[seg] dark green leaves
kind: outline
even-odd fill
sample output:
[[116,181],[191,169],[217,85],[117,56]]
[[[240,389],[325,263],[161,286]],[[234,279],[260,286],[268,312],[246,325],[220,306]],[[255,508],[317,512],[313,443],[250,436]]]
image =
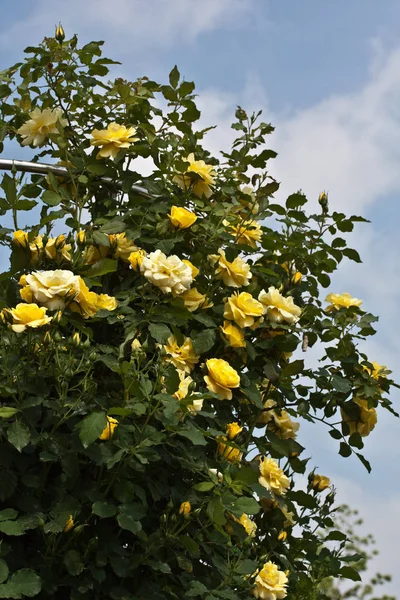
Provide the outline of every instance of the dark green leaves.
[[196,354],[202,354],[208,352],[212,348],[214,344],[216,339],[216,335],[215,330],[211,329],[205,329],[205,330],[195,335],[193,339],[193,346]]
[[22,569],[15,572],[6,583],[0,585],[0,598],[6,598],[19,599],[23,597],[35,597],[41,590],[42,585],[40,577],[32,569]]
[[11,425],[7,431],[7,437],[9,442],[20,452],[27,446],[30,440],[30,433],[28,428],[22,422],[16,422]]
[[169,75],[169,81],[172,88],[176,89],[178,85],[179,81],[180,75],[179,71],[176,65],[175,65]]
[[149,325],[149,331],[151,335],[156,341],[160,343],[165,344],[170,336],[171,336],[171,332],[169,328],[163,324],[153,323]]
[[62,199],[60,195],[56,192],[51,190],[47,190],[42,194],[42,199],[43,203],[49,206],[56,206],[60,203]]
[[84,447],[86,448],[94,442],[101,435],[102,431],[106,428],[107,424],[107,419],[105,413],[96,412],[86,416],[80,425],[79,423],[79,436]]

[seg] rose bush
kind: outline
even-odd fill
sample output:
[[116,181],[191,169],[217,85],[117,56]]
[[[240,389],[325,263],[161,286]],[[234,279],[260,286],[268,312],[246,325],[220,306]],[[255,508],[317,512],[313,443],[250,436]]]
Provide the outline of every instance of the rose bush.
[[[61,165],[56,174],[21,176],[15,171],[2,177],[0,212],[6,219],[0,231],[0,243],[10,250],[10,268],[0,275],[0,598],[137,599],[316,598],[326,577],[358,578],[343,550],[346,535],[333,528],[334,492],[326,475],[315,475],[297,437],[302,420],[315,423],[338,441],[341,456],[356,454],[369,470],[369,463],[360,451],[384,408],[393,412],[388,394],[393,383],[388,370],[369,360],[362,350],[362,340],[373,334],[375,317],[361,309],[361,301],[346,293],[330,293],[325,304],[320,298],[320,289],[330,287],[330,277],[343,259],[361,260],[342,236],[363,218],[330,212],[326,193],[319,196],[319,209],[307,215],[305,195],[293,192],[284,205],[273,200],[279,186],[268,169],[276,153],[265,144],[274,127],[238,107],[233,126],[238,138],[218,156],[211,156],[202,143],[207,131],[196,126],[200,113],[195,105],[194,84],[181,79],[176,66],[164,85],[143,77],[135,81],[105,79],[112,61],[102,57],[100,41],[79,47],[76,36],[66,41],[61,27],[55,37],[26,50],[27,58],[0,74],[1,136],[31,148],[33,160]],[[315,369],[306,364],[304,352],[317,343],[325,360]],[[28,227],[21,229],[21,211],[31,211]],[[299,488],[297,474],[309,476],[307,490]],[[153,166],[148,177],[141,174],[142,160]]]

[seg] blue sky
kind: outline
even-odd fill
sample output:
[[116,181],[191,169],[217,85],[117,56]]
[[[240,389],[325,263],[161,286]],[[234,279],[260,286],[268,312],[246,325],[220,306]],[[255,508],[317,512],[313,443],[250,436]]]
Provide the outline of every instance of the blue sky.
[[[187,80],[196,80],[204,125],[216,124],[220,127],[209,135],[209,148],[216,151],[227,145],[233,136],[229,127],[235,106],[240,103],[245,109],[264,109],[264,119],[276,125],[276,132],[271,138],[271,146],[280,152],[271,170],[283,184],[278,199],[301,188],[315,202],[320,190],[328,190],[331,205],[340,210],[366,216],[372,223],[358,226],[350,241],[364,259],[363,266],[345,262],[330,291],[347,291],[364,300],[365,309],[379,315],[379,334],[363,348],[371,359],[388,366],[400,381],[400,331],[398,308],[400,292],[399,240],[400,149],[400,3],[396,0],[338,0],[329,3],[318,0],[151,0],[28,0],[7,5],[0,26],[1,69],[20,59],[24,47],[53,34],[55,24],[61,20],[68,34],[77,33],[82,43],[96,38],[106,40],[105,54],[124,63],[114,73],[132,79],[144,75],[164,81],[175,63]],[[302,427],[301,441],[312,451],[320,471],[330,476],[338,487],[340,499],[358,507],[366,522],[366,530],[376,535],[381,553],[375,562],[377,570],[393,572],[394,579],[388,590],[395,594],[400,581],[398,574],[400,483],[397,477],[400,448],[397,443],[400,421],[382,414],[377,427],[365,444],[374,471],[369,476],[358,461],[337,457],[337,445],[325,432]],[[4,157],[21,156],[14,146],[5,150]],[[306,358],[312,364],[316,357],[311,352]],[[394,394],[392,400],[399,405],[399,395]]]

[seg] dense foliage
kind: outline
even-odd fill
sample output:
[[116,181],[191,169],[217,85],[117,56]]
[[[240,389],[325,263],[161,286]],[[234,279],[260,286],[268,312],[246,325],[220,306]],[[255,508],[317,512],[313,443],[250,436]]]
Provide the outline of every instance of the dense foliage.
[[[343,258],[361,261],[343,237],[362,218],[329,211],[327,194],[321,193],[317,214],[306,214],[306,196],[294,192],[282,206],[272,199],[279,186],[268,170],[276,153],[265,145],[273,127],[238,107],[233,127],[238,136],[230,149],[212,157],[201,144],[207,131],[195,127],[200,115],[195,103],[194,83],[182,80],[175,66],[166,85],[145,78],[106,82],[110,60],[102,57],[100,41],[79,48],[76,36],[67,42],[60,28],[56,36],[26,50],[26,59],[1,73],[1,136],[31,147],[35,161],[59,163],[66,171],[24,177],[15,171],[2,177],[0,211],[14,227],[0,229],[0,243],[11,250],[9,270],[0,275],[0,479],[0,598],[137,599],[175,599],[306,598],[319,598],[319,583],[329,576],[358,579],[345,550],[346,534],[333,528],[334,492],[327,477],[317,476],[296,437],[300,420],[314,422],[337,440],[341,456],[356,454],[368,469],[370,465],[362,455],[363,439],[374,428],[379,410],[389,409],[390,372],[363,355],[358,343],[375,332],[372,323],[378,319],[362,309],[360,301],[346,294],[330,294],[326,303],[318,297]],[[322,364],[314,370],[305,365],[303,352],[318,342],[324,348]],[[28,229],[20,230],[22,211],[32,211]],[[306,491],[295,484],[302,474],[309,480]]]

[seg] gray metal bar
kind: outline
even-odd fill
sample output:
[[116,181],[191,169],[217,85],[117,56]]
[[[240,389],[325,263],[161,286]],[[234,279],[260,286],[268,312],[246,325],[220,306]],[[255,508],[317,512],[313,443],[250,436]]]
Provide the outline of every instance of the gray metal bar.
[[[58,165],[42,163],[37,163],[28,161],[9,159],[0,158],[0,170],[12,170],[13,168],[21,172],[26,172],[45,175],[49,172],[51,172],[55,175],[60,176],[68,176],[68,170],[64,167]],[[140,195],[150,198],[151,196],[146,189],[140,186],[134,185],[131,188]],[[107,178],[99,178],[106,182],[111,182],[111,179]]]

